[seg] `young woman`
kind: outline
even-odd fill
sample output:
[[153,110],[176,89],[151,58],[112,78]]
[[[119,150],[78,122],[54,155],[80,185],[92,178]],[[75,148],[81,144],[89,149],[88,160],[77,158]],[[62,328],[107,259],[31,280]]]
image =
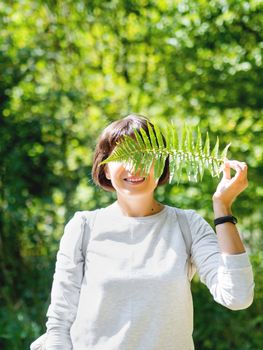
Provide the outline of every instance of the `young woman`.
[[[100,166],[100,162],[109,156],[116,144],[125,134],[133,136],[133,128],[139,130],[142,126],[147,133],[147,118],[135,115],[131,115],[111,124],[103,132],[96,147],[92,174],[95,183],[107,191],[116,191],[117,200],[113,204],[92,212],[84,211],[76,212],[65,228],[58,253],[50,306],[47,315],[47,350],[193,350],[194,346],[192,338],[193,324],[193,309],[189,273],[189,264],[194,264],[202,282],[207,285],[215,301],[233,310],[244,309],[252,303],[254,286],[252,269],[248,257],[232,216],[231,206],[236,197],[247,187],[247,167],[245,163],[234,160],[224,162],[223,176],[213,196],[214,215],[217,220],[216,234],[206,221],[193,210],[185,211],[191,233],[191,260],[188,255],[176,208],[158,202],[153,195],[156,187],[167,182],[169,175],[169,163],[167,159],[163,174],[158,181],[154,179],[153,168],[148,177],[142,177],[136,174],[123,163],[113,162]],[[86,252],[82,252],[84,235],[88,235],[88,246]],[[231,177],[230,168],[235,170],[235,175]]]

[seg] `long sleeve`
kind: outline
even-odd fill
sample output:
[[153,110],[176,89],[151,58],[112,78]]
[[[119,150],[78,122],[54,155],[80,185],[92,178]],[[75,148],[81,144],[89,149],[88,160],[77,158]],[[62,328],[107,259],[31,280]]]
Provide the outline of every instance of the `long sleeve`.
[[253,271],[247,253],[237,254],[236,255],[222,254],[219,249],[216,234],[212,228],[202,217],[192,210],[188,210],[188,218],[193,240],[192,249],[192,261],[196,267],[201,281],[207,285],[215,301],[232,310],[244,309],[250,306],[253,300],[254,286]]
[[76,212],[72,219],[66,224],[63,235],[60,242],[59,250],[57,254],[57,258],[55,272],[53,280],[51,295],[51,303],[48,309],[47,315],[48,319],[47,324],[47,335],[48,333],[46,348],[48,350],[68,350],[72,349],[72,345],[70,337],[70,328],[75,319],[78,305],[81,285],[83,277],[83,267],[84,261],[82,251],[82,245],[83,235],[85,228],[85,216],[80,212]]

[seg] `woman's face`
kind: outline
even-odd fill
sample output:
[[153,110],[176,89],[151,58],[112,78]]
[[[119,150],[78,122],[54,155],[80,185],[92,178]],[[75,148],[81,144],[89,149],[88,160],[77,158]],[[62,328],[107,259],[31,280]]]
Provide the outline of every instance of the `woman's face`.
[[158,178],[156,181],[154,178],[154,169],[152,165],[149,175],[146,177],[139,176],[138,172],[134,175],[133,171],[127,164],[119,162],[109,162],[105,168],[105,174],[107,179],[111,180],[112,185],[116,191],[118,196],[118,194],[123,196],[127,195],[138,196],[143,196],[148,195],[153,193],[158,183]]

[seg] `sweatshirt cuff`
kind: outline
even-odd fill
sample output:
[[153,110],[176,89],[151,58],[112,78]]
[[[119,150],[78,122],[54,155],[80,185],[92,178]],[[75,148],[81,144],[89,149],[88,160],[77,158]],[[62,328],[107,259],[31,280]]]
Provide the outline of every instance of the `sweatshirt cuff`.
[[222,253],[221,256],[222,265],[227,268],[230,269],[235,269],[246,268],[251,266],[247,252],[243,252],[245,253],[237,254],[230,254]]

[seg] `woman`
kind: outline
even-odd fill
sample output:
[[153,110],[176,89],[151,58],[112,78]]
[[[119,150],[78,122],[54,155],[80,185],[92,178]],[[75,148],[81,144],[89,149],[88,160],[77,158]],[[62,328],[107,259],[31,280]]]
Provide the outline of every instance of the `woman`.
[[[193,322],[193,309],[189,273],[189,258],[184,238],[178,220],[178,213],[175,208],[160,203],[153,197],[156,187],[167,182],[169,175],[169,164],[167,159],[163,174],[158,180],[154,179],[153,168],[147,177],[138,176],[123,163],[113,162],[100,166],[101,161],[107,158],[124,134],[134,136],[133,128],[139,130],[142,126],[147,133],[147,119],[135,114],[110,124],[103,132],[96,147],[92,174],[94,182],[107,191],[116,191],[117,200],[109,206],[92,212],[77,212],[67,225],[60,244],[53,284],[51,303],[47,314],[48,318],[47,327],[48,332],[47,349],[102,350],[190,350],[195,348],[192,340]],[[254,286],[252,269],[248,257],[232,216],[231,206],[236,197],[247,187],[247,167],[245,163],[233,160],[224,162],[223,176],[213,196],[213,205],[216,227],[216,234],[206,221],[193,210],[185,210],[191,233],[191,262],[196,268],[202,282],[207,285],[215,301],[233,310],[244,309],[252,303]],[[88,247],[84,255],[82,241],[85,234],[89,237]],[[233,178],[230,172],[231,167],[236,172]]]

